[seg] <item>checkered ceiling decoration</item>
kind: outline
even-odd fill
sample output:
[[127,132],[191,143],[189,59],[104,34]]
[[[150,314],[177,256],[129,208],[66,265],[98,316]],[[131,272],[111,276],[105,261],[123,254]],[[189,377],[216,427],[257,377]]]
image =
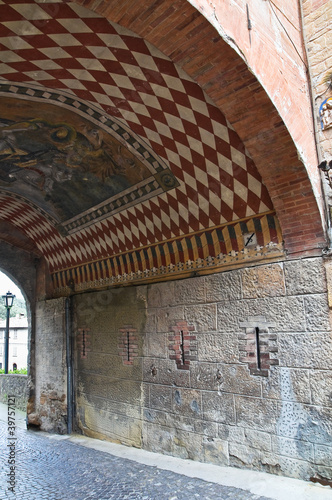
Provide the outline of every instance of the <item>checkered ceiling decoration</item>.
[[[103,118],[113,117],[129,129],[171,170],[178,183],[176,188],[97,221],[72,234],[60,235],[55,221],[39,208],[33,199],[25,200],[1,188],[0,217],[13,223],[34,240],[49,262],[51,273],[176,238],[272,211],[273,207],[269,195],[253,162],[238,136],[219,110],[196,84],[166,56],[135,34],[74,3],[51,0],[52,2],[0,0],[0,81],[22,98],[33,100],[37,89],[73,98],[73,114],[82,103],[88,117],[91,109],[97,110]],[[64,99],[56,98],[52,103],[63,107]]]

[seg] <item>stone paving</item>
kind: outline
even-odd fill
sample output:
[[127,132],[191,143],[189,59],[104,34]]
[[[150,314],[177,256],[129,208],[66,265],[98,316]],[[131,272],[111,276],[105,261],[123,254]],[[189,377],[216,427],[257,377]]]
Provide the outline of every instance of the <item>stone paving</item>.
[[[10,436],[7,423],[0,421],[0,459],[2,466],[0,472],[0,500],[107,500],[111,499],[152,500],[178,500],[195,499],[216,500],[220,499],[231,500],[270,500],[266,497],[258,496],[238,488],[223,486],[145,465],[76,444],[65,439],[59,440],[50,439],[42,433],[15,428],[15,436]],[[11,458],[15,460],[14,470],[15,478],[12,476],[15,492],[10,491],[10,466],[8,462]]]

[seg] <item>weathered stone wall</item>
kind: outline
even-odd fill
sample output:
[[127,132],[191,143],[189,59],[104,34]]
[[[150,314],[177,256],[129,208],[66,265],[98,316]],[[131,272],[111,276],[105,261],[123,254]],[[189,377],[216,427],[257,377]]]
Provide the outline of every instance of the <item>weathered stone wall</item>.
[[13,374],[0,374],[0,402],[7,404],[8,399],[8,395],[15,396],[15,404],[17,408],[24,412],[27,410],[28,392],[28,379],[27,375]]
[[330,385],[332,362],[332,342],[324,264],[320,258],[270,264],[187,280],[82,295],[75,298],[77,317],[75,326],[76,344],[77,423],[85,433],[143,447],[149,450],[217,464],[252,468],[304,479],[317,475],[332,478],[332,434]]
[[[145,334],[146,305],[139,288],[122,288],[104,292],[92,293],[76,296],[74,303],[75,313],[74,332],[76,343],[76,369],[75,378],[78,426],[87,434],[94,437],[106,437],[129,445],[142,446],[142,414],[143,408],[142,393],[142,353],[142,346]],[[129,346],[126,345],[129,336]]]
[[38,425],[42,430],[49,431],[54,431],[60,433],[65,433],[67,428],[66,375],[65,332],[65,316],[64,298],[38,302],[36,307],[34,347],[35,355],[35,372],[33,392],[34,396],[29,402],[28,407],[28,421],[30,425]]

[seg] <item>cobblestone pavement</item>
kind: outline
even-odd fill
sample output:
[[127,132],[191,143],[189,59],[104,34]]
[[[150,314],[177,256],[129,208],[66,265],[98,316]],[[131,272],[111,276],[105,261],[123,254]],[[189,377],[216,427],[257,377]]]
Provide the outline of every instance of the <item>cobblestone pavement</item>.
[[[0,500],[106,500],[110,499],[169,500],[201,499],[210,500],[270,500],[265,497],[254,495],[241,489],[210,483],[199,479],[195,479],[172,472],[145,465],[76,444],[66,440],[58,440],[50,439],[41,433],[16,428],[14,439],[9,435],[6,422],[0,422],[0,460],[2,465],[0,473]],[[10,466],[7,462],[15,458],[15,493],[9,490],[10,484]]]

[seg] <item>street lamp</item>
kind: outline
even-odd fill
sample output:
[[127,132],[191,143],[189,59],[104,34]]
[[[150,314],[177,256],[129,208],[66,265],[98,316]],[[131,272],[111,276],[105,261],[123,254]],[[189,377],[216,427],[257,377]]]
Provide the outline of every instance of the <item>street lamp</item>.
[[5,368],[5,374],[8,374],[8,363],[9,341],[9,326],[10,310],[13,305],[14,300],[15,296],[9,292],[7,292],[7,294],[2,296],[6,310],[7,315],[6,316],[6,322],[5,343],[5,350],[4,354],[5,356],[4,360]]

